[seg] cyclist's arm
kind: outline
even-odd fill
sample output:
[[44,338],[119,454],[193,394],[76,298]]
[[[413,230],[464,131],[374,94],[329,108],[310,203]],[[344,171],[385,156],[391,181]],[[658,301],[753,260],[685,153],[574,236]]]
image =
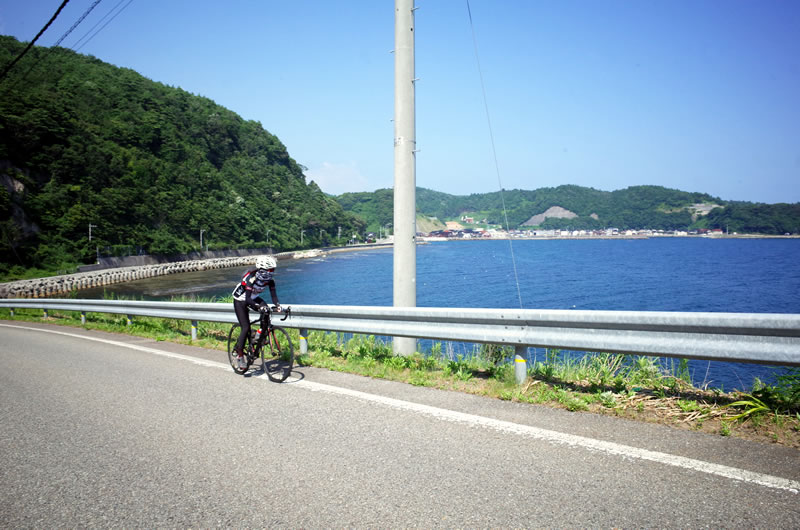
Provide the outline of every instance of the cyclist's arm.
[[[246,292],[246,304],[254,310],[259,311],[261,307],[265,306],[266,302],[262,299],[260,295],[254,298],[252,296],[252,289],[248,289]],[[272,299],[273,305],[277,307],[279,312],[281,307],[278,299],[274,280],[270,280],[267,285],[269,287],[270,293]]]
[[264,304],[259,297],[253,298],[252,295],[252,289],[247,289],[245,295],[245,303],[247,307],[255,311],[259,311],[259,308]]
[[269,289],[272,300],[274,306],[276,306],[278,311],[281,311],[281,307],[278,298],[277,294],[274,280],[269,280],[268,285]]

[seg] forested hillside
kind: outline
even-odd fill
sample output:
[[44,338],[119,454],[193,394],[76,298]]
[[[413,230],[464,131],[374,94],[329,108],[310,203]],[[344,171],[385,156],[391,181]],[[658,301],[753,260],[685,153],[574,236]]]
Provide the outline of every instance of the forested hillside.
[[[500,192],[456,196],[421,188],[417,188],[417,209],[420,214],[437,217],[444,220],[470,216],[480,223],[506,227],[503,204],[507,213],[509,229],[537,226],[546,229],[598,229],[603,228],[636,229],[685,230],[700,228],[716,228],[743,233],[779,234],[800,232],[800,204],[778,204],[772,205],[741,202],[727,202],[703,193],[693,193],[656,186],[637,186],[610,192],[572,185],[534,190],[505,190],[501,196]],[[343,208],[364,218],[370,227],[391,222],[393,193],[389,188],[369,193],[349,193],[336,197]],[[559,207],[572,213],[570,217],[547,217],[543,215],[552,207]]]
[[[336,243],[339,226],[344,237],[363,232],[364,224],[316,186],[305,181],[303,168],[290,157],[285,146],[259,123],[246,120],[210,100],[147,79],[137,73],[61,48],[33,48],[0,83],[0,231],[0,267],[6,271],[12,266],[52,268],[71,263],[93,261],[97,252],[113,254],[142,253],[171,254],[199,249],[201,229],[205,247],[218,248],[272,246],[278,250],[299,248],[303,229],[304,248]],[[7,65],[25,46],[12,37],[0,36],[0,65]],[[87,238],[92,224],[92,242]]]

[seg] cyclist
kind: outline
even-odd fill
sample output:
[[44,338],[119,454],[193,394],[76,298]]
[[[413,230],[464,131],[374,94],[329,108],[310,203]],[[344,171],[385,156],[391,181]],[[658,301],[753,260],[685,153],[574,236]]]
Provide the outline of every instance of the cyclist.
[[282,311],[277,295],[273,276],[277,263],[275,258],[271,256],[259,256],[254,267],[248,269],[233,292],[234,304],[234,309],[241,328],[241,331],[234,349],[240,369],[247,369],[247,360],[243,353],[243,349],[246,338],[250,332],[250,321],[248,307],[258,311],[264,311],[269,307],[260,300],[261,293],[267,288],[269,289],[273,304],[278,312]]

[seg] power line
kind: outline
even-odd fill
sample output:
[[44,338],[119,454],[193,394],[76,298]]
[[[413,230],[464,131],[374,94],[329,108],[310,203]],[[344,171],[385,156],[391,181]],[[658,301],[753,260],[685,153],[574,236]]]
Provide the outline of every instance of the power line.
[[[96,0],[82,15],[62,37],[58,40],[54,46],[47,48],[44,54],[40,54],[40,56],[30,67],[16,82],[6,89],[3,95],[7,94],[11,90],[20,82],[27,78],[31,71],[59,45],[89,14],[102,0]],[[116,12],[110,20],[109,20],[78,48],[74,47],[84,39],[126,0],[121,0],[108,12],[82,37],[70,48],[76,52],[107,26],[113,19],[132,3],[133,0],[128,0],[128,3]]]
[[523,305],[516,263],[513,250],[513,245],[504,197],[498,161],[487,98],[483,77],[478,50],[477,40],[470,7],[469,0],[466,3],[472,36],[474,50],[483,98],[484,106],[488,127],[495,168],[497,176],[506,229],[509,235],[509,242],[511,257],[519,302],[522,309]]
[[2,81],[11,69],[32,47],[38,39],[48,28],[57,17],[69,1],[70,0],[64,0],[52,17],[28,45],[0,74],[0,81]]
[[121,0],[105,15],[82,37],[73,45],[72,49],[77,52],[89,42],[107,26],[124,10],[131,4],[133,0],[130,0],[121,8],[101,27],[84,42],[80,46],[76,47],[79,43],[89,35],[100,23],[120,6],[125,0]]
[[67,32],[58,39],[54,46],[59,46],[62,41],[76,28],[100,2],[102,0],[96,0],[81,16],[70,28]]

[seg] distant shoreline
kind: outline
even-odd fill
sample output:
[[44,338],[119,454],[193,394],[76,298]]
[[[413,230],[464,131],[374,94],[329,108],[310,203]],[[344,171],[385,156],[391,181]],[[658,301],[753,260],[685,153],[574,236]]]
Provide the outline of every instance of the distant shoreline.
[[[171,262],[143,264],[85,271],[71,274],[13,281],[0,284],[0,298],[36,298],[54,296],[96,287],[177,273],[194,272],[215,269],[251,266],[255,263],[257,254],[216,258],[191,259]],[[309,259],[331,253],[392,247],[390,243],[373,244],[287,252],[272,254],[280,261]]]
[[431,242],[456,241],[476,241],[511,240],[630,240],[661,239],[708,239],[712,240],[727,239],[800,239],[800,235],[768,235],[746,234],[716,235],[610,235],[598,236],[594,235],[564,236],[530,236],[496,237],[487,238],[483,237],[465,238],[460,238],[428,237],[422,236],[417,238],[418,241]]
[[[0,284],[0,298],[36,298],[64,294],[77,290],[130,281],[149,277],[202,270],[253,265],[256,255],[249,256],[193,260],[146,265],[112,268],[66,275],[14,281]],[[490,238],[443,238],[417,237],[417,244],[429,244],[435,242],[508,241],[535,240],[637,240],[670,238],[729,239],[800,239],[800,235],[778,236],[743,234],[733,235],[679,235],[622,235],[600,236],[537,236]],[[339,247],[331,247],[301,251],[286,252],[275,255],[280,261],[309,259],[335,253],[392,248],[394,243],[388,242]]]

